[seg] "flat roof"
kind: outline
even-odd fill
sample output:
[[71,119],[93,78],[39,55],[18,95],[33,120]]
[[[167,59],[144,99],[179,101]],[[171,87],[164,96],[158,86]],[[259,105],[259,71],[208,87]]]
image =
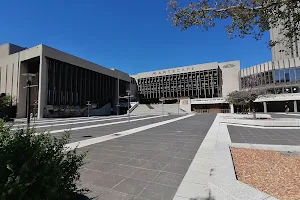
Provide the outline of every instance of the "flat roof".
[[134,75],[132,76],[135,77],[137,79],[150,77],[163,76],[168,75],[185,73],[190,72],[200,71],[214,69],[218,68],[218,62],[213,62],[209,63],[199,64],[187,66],[174,68],[164,69],[156,71],[145,72]]

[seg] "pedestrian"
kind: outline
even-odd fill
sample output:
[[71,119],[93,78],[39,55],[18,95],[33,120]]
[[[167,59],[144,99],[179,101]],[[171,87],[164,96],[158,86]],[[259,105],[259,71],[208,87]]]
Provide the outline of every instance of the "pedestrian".
[[285,105],[285,109],[286,115],[289,111],[289,108],[287,104]]

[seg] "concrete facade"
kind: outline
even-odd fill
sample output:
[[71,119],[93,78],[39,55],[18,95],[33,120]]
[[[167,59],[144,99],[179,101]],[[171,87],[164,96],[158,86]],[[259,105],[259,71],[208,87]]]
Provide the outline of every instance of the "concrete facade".
[[[134,76],[137,82],[141,102],[147,103],[158,103],[161,99],[174,100],[180,101],[180,108],[188,112],[204,110],[214,104],[216,112],[220,112],[220,109],[225,108],[226,112],[229,112],[229,105],[226,103],[225,98],[229,93],[240,89],[239,77],[240,67],[240,61],[230,61],[221,63],[215,62],[195,65],[161,70],[149,72],[140,73]],[[202,107],[196,106],[198,105],[205,105]],[[226,106],[219,106],[224,104]]]
[[[110,103],[115,113],[117,108],[116,106],[119,100],[119,96],[125,95],[131,81],[131,77],[125,73],[115,69],[109,69],[44,45],[40,45],[27,49],[10,44],[0,45],[0,63],[1,71],[0,92],[12,95],[16,99],[17,113],[17,118],[25,117],[26,111],[26,89],[23,88],[26,86],[26,77],[21,74],[27,73],[33,73],[37,75],[32,79],[32,84],[38,86],[31,89],[31,110],[35,105],[38,118],[47,117],[49,109],[66,112],[78,111],[84,113],[86,106],[86,101],[90,101],[95,108],[100,108],[106,104]],[[53,74],[54,69],[61,70]],[[82,97],[81,101],[74,100]],[[81,85],[77,84],[79,81]]]
[[[290,44],[290,48],[286,47],[285,45],[280,43],[275,45],[276,46],[272,47],[272,60],[275,61],[281,60],[284,59],[299,57],[300,49],[300,42],[291,42]],[[278,28],[272,28],[270,31],[270,37],[272,41],[276,41],[284,39],[283,38],[282,34],[280,32],[281,27],[276,27]]]

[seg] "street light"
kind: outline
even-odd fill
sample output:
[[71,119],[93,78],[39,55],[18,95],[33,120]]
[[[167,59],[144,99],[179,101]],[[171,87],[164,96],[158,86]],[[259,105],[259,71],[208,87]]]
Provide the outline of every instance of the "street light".
[[178,116],[179,114],[180,103],[180,99],[178,97],[177,101],[178,107]]
[[117,115],[119,115],[119,108],[120,106],[119,101],[116,106],[117,108]]
[[25,73],[21,75],[26,76],[26,81],[27,83],[25,87],[23,88],[26,88],[26,109],[27,125],[27,130],[29,130],[30,126],[30,95],[31,87],[36,87],[39,85],[31,85],[32,79],[32,78],[36,76],[36,74],[29,73]]
[[86,105],[88,106],[88,119],[90,117],[89,110],[90,104],[91,106],[90,101],[89,102],[88,100]]
[[129,90],[126,91],[127,95],[128,96],[124,96],[122,97],[122,96],[118,98],[125,98],[128,99],[128,112],[127,110],[128,114],[128,120],[130,123],[130,113],[129,109],[130,105],[130,97],[132,97],[134,96],[129,94],[131,94],[131,91]]
[[131,92],[132,91],[128,90],[125,92],[127,93],[128,103],[128,120],[130,123],[130,109],[129,111],[130,107],[130,97],[133,97],[129,94],[131,94]]
[[162,115],[164,118],[164,103],[165,97],[162,97],[160,98],[162,102]]

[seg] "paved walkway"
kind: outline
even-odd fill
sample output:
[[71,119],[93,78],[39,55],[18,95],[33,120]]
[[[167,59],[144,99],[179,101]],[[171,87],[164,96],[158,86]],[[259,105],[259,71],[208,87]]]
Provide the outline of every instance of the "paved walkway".
[[300,145],[300,130],[298,129],[268,129],[252,128],[248,128],[240,126],[234,126],[228,125],[228,129],[231,139],[232,143],[239,143],[260,144],[285,145]]
[[89,188],[92,192],[87,195],[93,197],[97,199],[110,200],[114,199],[123,200],[133,199],[138,200],[172,200],[195,155],[214,119],[216,115],[195,115],[195,116],[139,132],[126,136],[81,148],[79,150],[84,151],[89,150],[86,159],[87,163],[82,170],[82,187]]
[[283,113],[267,113],[269,114],[274,118],[293,118],[300,119],[300,113],[287,113],[289,114]]

